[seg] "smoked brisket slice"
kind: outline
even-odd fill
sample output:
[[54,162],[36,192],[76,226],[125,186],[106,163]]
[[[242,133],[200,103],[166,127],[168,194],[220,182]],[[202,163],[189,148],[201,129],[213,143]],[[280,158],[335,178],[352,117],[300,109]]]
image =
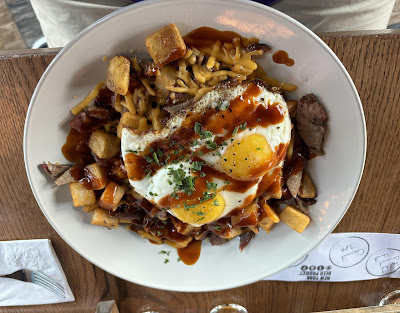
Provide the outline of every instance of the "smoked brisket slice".
[[324,136],[326,131],[328,118],[326,112],[324,108],[318,101],[314,94],[308,94],[300,99],[300,102],[297,109],[297,128],[299,132],[301,137],[312,153],[316,155],[323,155],[324,153],[322,147]]

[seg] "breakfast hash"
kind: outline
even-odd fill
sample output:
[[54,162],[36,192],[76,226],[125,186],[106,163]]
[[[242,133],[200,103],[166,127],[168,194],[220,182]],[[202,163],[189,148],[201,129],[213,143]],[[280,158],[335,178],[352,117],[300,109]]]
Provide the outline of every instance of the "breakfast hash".
[[[133,55],[115,55],[109,62],[105,81],[100,81],[86,97],[72,109],[71,129],[62,150],[64,157],[73,164],[43,163],[43,167],[57,185],[69,184],[74,206],[92,214],[91,224],[117,229],[121,223],[155,244],[167,243],[182,252],[195,246],[199,254],[202,240],[208,239],[212,245],[221,245],[236,237],[240,238],[239,246],[242,251],[261,229],[268,233],[281,221],[299,233],[303,232],[309,224],[308,207],[316,202],[316,189],[306,167],[308,160],[324,154],[322,147],[328,120],[325,109],[313,93],[293,100],[290,95],[298,86],[272,78],[257,64],[256,59],[271,52],[272,48],[255,38],[245,38],[234,32],[201,27],[182,37],[176,25],[170,24],[148,36],[144,42],[152,60],[143,59]],[[278,62],[278,50],[274,55],[273,61],[291,66],[295,62]],[[181,259],[188,265],[196,261]]]

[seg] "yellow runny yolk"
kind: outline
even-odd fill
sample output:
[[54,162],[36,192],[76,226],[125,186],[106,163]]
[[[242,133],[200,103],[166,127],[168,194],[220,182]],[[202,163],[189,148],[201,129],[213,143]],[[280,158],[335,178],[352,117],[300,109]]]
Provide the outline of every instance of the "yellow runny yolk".
[[254,134],[245,137],[239,141],[234,141],[232,145],[228,147],[222,158],[222,166],[228,175],[236,179],[243,180],[252,180],[263,175],[271,164],[274,154],[267,140],[262,135]]
[[170,209],[171,213],[180,220],[191,225],[198,226],[211,222],[219,217],[224,210],[225,206],[225,200],[221,195],[217,194],[213,199],[208,200],[193,207],[185,208],[182,204],[181,206]]

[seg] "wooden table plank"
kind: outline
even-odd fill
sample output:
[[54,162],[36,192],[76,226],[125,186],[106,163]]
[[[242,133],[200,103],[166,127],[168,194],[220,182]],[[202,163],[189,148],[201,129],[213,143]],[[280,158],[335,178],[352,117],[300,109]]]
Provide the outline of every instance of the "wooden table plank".
[[[0,123],[1,168],[0,173],[0,239],[7,240],[41,238],[51,238],[76,298],[75,303],[29,307],[2,308],[2,312],[12,313],[31,312],[94,312],[100,300],[116,299],[120,312],[142,312],[147,309],[176,313],[207,312],[217,304],[233,302],[243,305],[251,312],[300,313],[375,305],[384,294],[400,287],[400,281],[387,279],[345,283],[305,282],[292,283],[263,281],[251,285],[224,291],[201,293],[187,293],[169,292],[142,287],[117,278],[99,269],[81,257],[66,244],[51,227],[40,210],[31,192],[25,173],[22,148],[23,125],[30,98],[39,79],[56,52],[44,50],[38,52],[15,53],[10,55],[0,54],[0,79],[2,90],[0,101],[3,117]],[[369,36],[345,34],[338,36],[324,36],[323,38],[343,62],[353,79],[359,92],[365,112],[368,132],[368,148],[365,172],[358,192],[350,209],[335,231],[387,232],[398,233],[400,222],[399,176],[400,98],[400,34],[367,35]]]

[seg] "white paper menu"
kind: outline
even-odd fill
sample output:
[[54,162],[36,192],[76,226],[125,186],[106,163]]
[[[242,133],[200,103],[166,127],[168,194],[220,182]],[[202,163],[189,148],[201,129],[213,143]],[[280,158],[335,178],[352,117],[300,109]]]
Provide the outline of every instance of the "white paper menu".
[[372,233],[334,233],[329,235],[313,250],[306,256],[302,258],[289,267],[271,276],[265,278],[265,280],[286,281],[303,281],[336,282],[355,281],[375,279],[385,277],[396,278],[400,278],[400,234]]

